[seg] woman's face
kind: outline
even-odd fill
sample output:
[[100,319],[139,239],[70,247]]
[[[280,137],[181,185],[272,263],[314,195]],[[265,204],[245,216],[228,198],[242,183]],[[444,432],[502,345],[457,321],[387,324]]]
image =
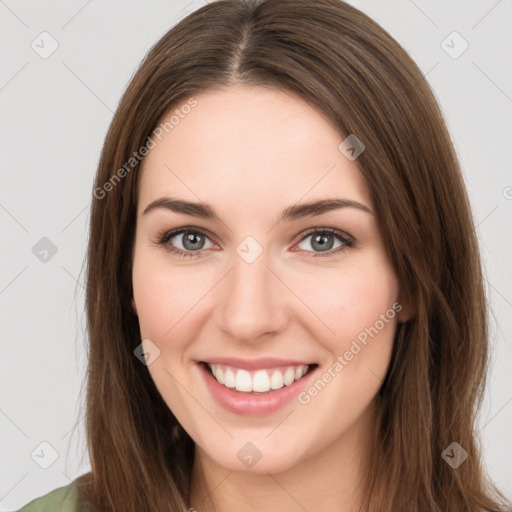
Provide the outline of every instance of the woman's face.
[[[285,470],[372,430],[375,398],[388,368],[397,322],[403,320],[398,281],[386,254],[368,191],[352,154],[339,150],[343,138],[320,112],[296,97],[262,87],[237,86],[199,94],[189,108],[178,107],[172,126],[157,132],[140,176],[133,272],[133,306],[138,315],[144,350],[149,354],[148,369],[162,397],[207,459],[233,471],[272,472]],[[337,208],[303,206],[325,200],[339,200]],[[210,363],[218,378],[210,374]]]

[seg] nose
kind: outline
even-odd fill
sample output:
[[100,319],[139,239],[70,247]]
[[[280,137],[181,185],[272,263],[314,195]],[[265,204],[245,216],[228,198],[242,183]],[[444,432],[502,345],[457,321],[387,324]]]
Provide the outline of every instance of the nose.
[[269,267],[269,262],[264,251],[255,261],[249,263],[237,255],[233,259],[233,267],[223,280],[222,296],[217,307],[217,317],[218,327],[227,335],[234,339],[247,344],[256,343],[268,338],[277,336],[286,326],[290,317],[287,302],[290,292],[274,270]]

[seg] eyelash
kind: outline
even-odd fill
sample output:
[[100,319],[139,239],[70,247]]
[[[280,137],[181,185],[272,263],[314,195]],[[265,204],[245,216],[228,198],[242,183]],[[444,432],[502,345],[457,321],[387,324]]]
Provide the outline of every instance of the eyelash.
[[[191,233],[210,238],[207,232],[197,228],[184,227],[175,230],[163,232],[158,235],[157,240],[153,242],[158,245],[162,245],[168,251],[179,257],[184,258],[188,257],[190,259],[201,257],[201,253],[205,250],[193,251],[184,251],[173,246],[168,242],[177,235],[184,233]],[[308,254],[314,251],[297,250],[296,252],[306,253],[312,257],[325,257],[334,255],[356,245],[354,240],[343,232],[332,228],[312,228],[304,233],[304,236],[297,242],[300,243],[313,234],[326,234],[335,236],[343,245],[334,250],[324,253]]]

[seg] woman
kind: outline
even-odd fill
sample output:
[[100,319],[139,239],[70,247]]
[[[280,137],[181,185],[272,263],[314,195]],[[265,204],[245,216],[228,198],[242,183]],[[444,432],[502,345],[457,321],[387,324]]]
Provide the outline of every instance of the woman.
[[[384,30],[360,11],[338,0],[222,0],[205,5],[176,25],[149,52],[124,94],[107,135],[93,191],[88,258],[87,309],[90,344],[87,401],[87,433],[92,471],[41,499],[64,510],[131,511],[205,510],[442,511],[504,511],[505,499],[484,476],[474,425],[484,386],[487,363],[487,317],[478,248],[469,204],[454,149],[434,96],[417,66]],[[36,501],[21,510],[36,510]]]

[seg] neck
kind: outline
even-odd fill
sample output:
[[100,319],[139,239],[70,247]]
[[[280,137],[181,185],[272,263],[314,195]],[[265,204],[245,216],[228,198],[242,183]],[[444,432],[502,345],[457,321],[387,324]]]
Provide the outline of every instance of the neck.
[[364,485],[362,477],[365,473],[370,455],[368,448],[375,431],[376,405],[373,401],[357,420],[339,437],[309,458],[284,471],[272,474],[267,472],[258,474],[232,471],[219,465],[196,445],[189,497],[190,507],[198,511],[249,512],[268,510],[284,510],[291,512],[309,510],[322,510],[322,512],[352,512],[359,509]]

